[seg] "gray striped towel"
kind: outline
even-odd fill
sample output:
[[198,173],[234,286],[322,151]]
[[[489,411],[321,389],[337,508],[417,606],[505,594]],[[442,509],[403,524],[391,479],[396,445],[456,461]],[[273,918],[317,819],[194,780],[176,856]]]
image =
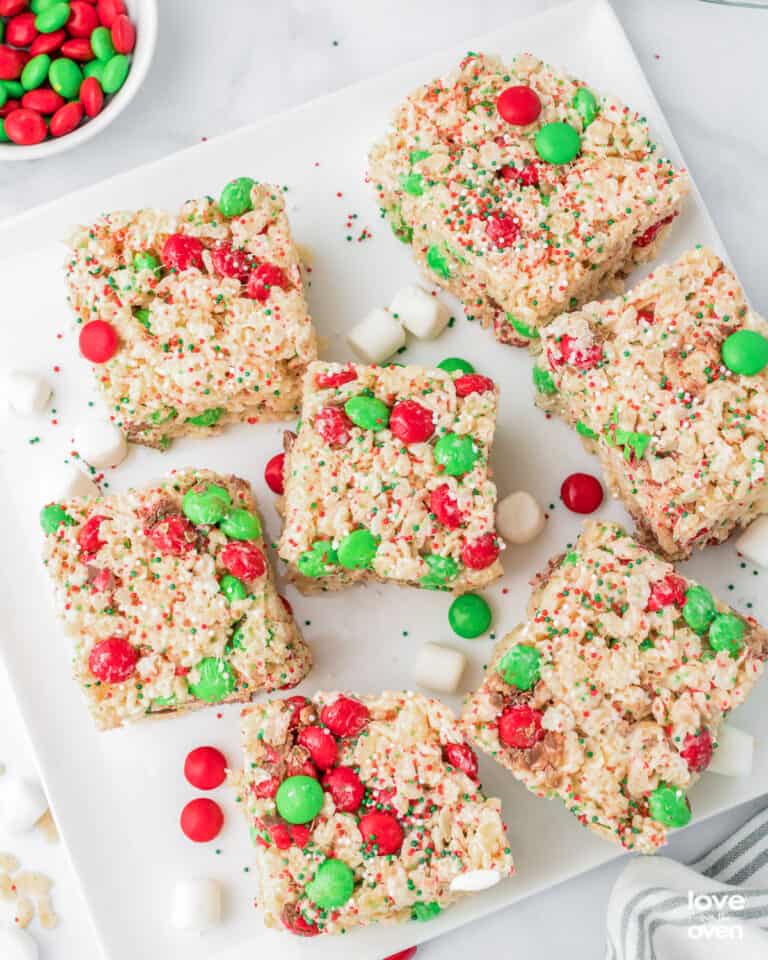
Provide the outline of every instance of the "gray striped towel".
[[768,812],[768,808],[747,822],[737,833],[688,866],[659,856],[633,859],[619,877],[609,898],[607,960],[768,960]]

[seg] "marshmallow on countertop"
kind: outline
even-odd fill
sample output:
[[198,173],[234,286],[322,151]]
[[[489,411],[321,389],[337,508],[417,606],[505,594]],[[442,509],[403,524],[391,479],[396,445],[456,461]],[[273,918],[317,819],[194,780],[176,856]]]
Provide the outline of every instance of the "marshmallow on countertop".
[[718,745],[706,770],[726,776],[747,776],[752,772],[754,748],[754,740],[753,736],[724,722],[718,731],[717,740]]
[[768,568],[768,514],[758,517],[750,525],[740,536],[736,542],[736,548],[743,556],[747,560],[757,566]]
[[466,656],[459,651],[437,644],[426,642],[422,646],[417,656],[414,675],[417,683],[421,686],[437,692],[451,693],[456,691],[466,664]]
[[378,364],[390,358],[400,349],[405,346],[406,341],[405,332],[401,323],[384,308],[375,308],[348,333],[347,342],[359,360],[368,364]]
[[29,778],[11,777],[4,779],[0,793],[0,819],[7,832],[14,834],[29,832],[48,809],[48,803],[42,788],[38,782]]
[[390,312],[396,317],[406,330],[419,339],[434,339],[442,333],[449,320],[447,308],[436,298],[417,285],[410,285],[398,291],[390,306]]
[[18,927],[0,927],[0,957],[4,960],[38,960],[39,950],[37,943],[27,931]]
[[528,543],[537,537],[542,531],[545,525],[545,519],[544,514],[534,497],[525,491],[517,491],[506,496],[497,504],[496,519],[496,530],[507,543],[516,545]]
[[450,884],[450,888],[452,892],[478,892],[487,889],[496,885],[500,882],[501,876],[498,870],[492,869],[479,869],[466,872],[455,877]]
[[50,400],[52,392],[50,385],[41,377],[32,373],[11,370],[3,373],[1,380],[3,393],[8,404],[15,413],[24,416],[29,416],[42,412],[47,406]]
[[115,466],[122,462],[127,454],[127,442],[124,434],[115,424],[105,419],[98,419],[94,417],[80,422],[73,431],[73,437],[74,449],[85,462],[98,469]]
[[221,919],[221,890],[218,881],[208,878],[190,878],[177,881],[174,889],[171,916],[171,925],[178,930],[202,933],[219,924]]

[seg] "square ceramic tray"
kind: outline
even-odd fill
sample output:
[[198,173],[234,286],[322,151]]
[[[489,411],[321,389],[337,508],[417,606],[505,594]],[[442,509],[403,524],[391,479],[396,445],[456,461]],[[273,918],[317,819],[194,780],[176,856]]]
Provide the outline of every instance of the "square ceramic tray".
[[[675,161],[683,161],[619,23],[604,0],[578,0],[365,83],[89,188],[0,225],[0,286],[4,294],[3,354],[6,365],[40,371],[55,384],[54,411],[38,420],[7,422],[1,435],[4,452],[3,623],[0,647],[31,735],[52,804],[109,960],[281,957],[377,958],[446,931],[617,856],[618,850],[588,833],[558,804],[536,800],[499,767],[481,758],[481,776],[488,793],[501,795],[518,870],[516,878],[488,892],[465,900],[431,923],[371,928],[340,939],[305,941],[265,930],[253,906],[254,878],[247,830],[227,790],[214,793],[226,810],[226,828],[214,844],[196,846],[186,841],[177,825],[181,807],[196,794],[181,776],[186,751],[205,742],[219,745],[235,766],[239,761],[237,708],[214,709],[106,734],[96,734],[70,673],[68,643],[53,616],[47,579],[39,561],[40,536],[36,521],[46,464],[69,455],[72,428],[94,398],[89,370],[78,355],[62,284],[63,239],[71,225],[116,207],[176,206],[188,197],[217,192],[228,179],[245,174],[287,185],[289,212],[297,240],[315,252],[310,295],[312,313],[326,342],[325,357],[349,357],[342,333],[374,305],[387,304],[398,287],[418,278],[407,252],[382,222],[364,174],[367,147],[380,135],[395,104],[414,86],[452,67],[468,48],[510,56],[526,48],[625,100],[648,116],[652,131]],[[532,408],[531,360],[524,352],[498,346],[490,334],[467,322],[454,303],[457,323],[436,342],[411,344],[405,358],[431,365],[450,355],[464,356],[501,385],[500,423],[493,459],[500,493],[527,488],[552,509],[546,531],[534,544],[505,551],[505,578],[488,590],[497,635],[511,628],[524,612],[529,578],[578,533],[578,521],[557,500],[561,481],[571,470],[597,470],[571,431]],[[359,692],[411,687],[414,647],[429,639],[461,646],[471,659],[463,690],[477,686],[493,641],[466,642],[451,636],[447,623],[448,595],[375,586],[307,600],[287,590],[316,658],[315,670],[299,690],[348,688]],[[279,524],[261,474],[266,460],[280,448],[280,425],[240,426],[213,440],[177,442],[168,454],[138,448],[106,478],[111,490],[144,483],[175,467],[193,464],[237,473],[253,482],[273,538]],[[168,928],[169,897],[175,880],[185,874],[214,875],[226,886],[227,904],[225,925],[201,939],[185,937]],[[687,569],[739,608],[766,617],[768,607],[751,569],[741,567],[731,544],[696,556]],[[706,775],[691,794],[697,820],[768,791],[768,737],[758,746],[754,774],[741,781]],[[701,198],[694,191],[664,251],[668,259],[697,241],[723,248]],[[738,714],[737,724],[757,734],[761,730],[758,693]],[[600,515],[627,521],[623,511],[614,502],[603,507]],[[364,228],[373,238],[356,242]]]

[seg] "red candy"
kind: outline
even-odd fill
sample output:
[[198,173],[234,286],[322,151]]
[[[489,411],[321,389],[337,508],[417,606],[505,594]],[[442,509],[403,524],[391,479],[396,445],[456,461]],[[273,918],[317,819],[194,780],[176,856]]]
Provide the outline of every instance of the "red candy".
[[713,750],[712,738],[708,730],[704,728],[697,734],[688,734],[685,739],[681,755],[685,760],[690,770],[697,773],[705,770],[711,761]]
[[465,743],[449,743],[444,746],[443,751],[444,759],[455,768],[463,772],[472,779],[477,779],[478,771],[478,763],[477,758],[473,750]]
[[321,712],[321,720],[335,736],[340,737],[357,736],[369,722],[369,712],[366,706],[358,701],[341,695],[331,704],[324,707]]
[[42,54],[48,54],[52,53],[60,48],[66,39],[66,31],[61,29],[49,34],[39,34],[34,40],[29,48],[29,52],[32,57]]
[[278,495],[284,494],[284,473],[285,453],[277,453],[267,462],[264,473],[265,481],[272,492]]
[[598,345],[593,345],[583,350],[575,347],[576,339],[564,333],[557,344],[557,353],[554,348],[548,351],[548,357],[552,366],[561,366],[565,363],[569,363],[580,369],[590,369],[597,365],[603,358],[602,348]]
[[73,0],[70,4],[70,15],[65,27],[73,38],[89,38],[93,30],[99,26],[99,19],[96,11],[92,5],[81,0]]
[[682,607],[686,600],[687,585],[683,578],[675,574],[668,574],[662,579],[652,584],[648,601],[645,609],[649,612],[654,612],[666,606],[674,605]]
[[161,258],[164,266],[169,270],[173,269],[180,272],[192,268],[202,270],[203,266],[202,256],[204,247],[199,238],[183,234],[172,234],[166,240],[162,251]]
[[262,552],[256,545],[246,542],[233,541],[227,544],[221,552],[219,557],[224,567],[234,576],[245,581],[251,581],[263,576],[266,570],[266,563]]
[[15,143],[19,145],[31,145],[39,143],[46,138],[47,131],[46,124],[41,114],[36,111],[25,108],[19,108],[9,113],[5,119],[5,131],[8,137]]
[[647,229],[640,237],[636,239],[634,245],[642,248],[650,245],[655,239],[662,228],[672,222],[676,214],[672,213]]
[[100,320],[94,320],[86,324],[82,329],[79,336],[79,346],[81,354],[92,363],[104,363],[111,359],[117,351],[118,345],[118,336],[114,327],[106,321]]
[[496,536],[492,533],[486,533],[474,540],[466,543],[462,549],[461,556],[463,563],[471,569],[476,570],[484,569],[494,563],[498,557],[500,550]]
[[0,0],[0,16],[10,17],[22,12],[28,5],[28,0]]
[[335,765],[338,757],[338,748],[334,737],[325,729],[316,725],[310,725],[301,729],[297,739],[299,744],[303,746],[308,750],[315,765],[322,771],[327,770]]
[[338,766],[326,773],[322,780],[323,787],[330,793],[337,811],[353,813],[357,811],[363,800],[365,789],[359,777],[352,767],[344,766]]
[[183,556],[193,545],[197,537],[195,529],[186,518],[179,514],[174,514],[161,519],[145,532],[154,546],[163,556]]
[[407,444],[427,441],[435,431],[432,410],[412,400],[398,401],[392,408],[390,416],[389,429],[395,437]]
[[1,109],[0,107],[0,117],[3,118],[7,117],[8,115],[19,108],[20,104],[18,100],[9,99]]
[[185,759],[184,770],[185,779],[193,786],[202,790],[211,790],[221,785],[226,778],[226,757],[217,749],[210,746],[202,746],[191,751]]
[[194,842],[200,843],[212,841],[219,833],[222,827],[224,818],[221,808],[216,802],[208,798],[196,798],[188,803],[182,810],[180,818],[180,826],[185,835]]
[[253,264],[253,257],[245,249],[234,249],[230,243],[223,242],[216,245],[211,251],[211,255],[214,269],[219,275],[236,279],[243,283],[247,283]]
[[403,829],[395,816],[389,813],[373,812],[364,815],[359,821],[358,828],[369,852],[375,849],[379,856],[383,856],[395,854],[400,850],[404,837]]
[[104,102],[104,94],[100,84],[96,77],[87,77],[81,85],[79,95],[86,114],[90,118],[96,116],[102,109]]
[[26,92],[23,96],[21,103],[22,106],[39,112],[45,114],[52,114],[66,103],[63,97],[51,89],[42,88]]
[[278,287],[284,289],[285,277],[282,270],[274,264],[268,263],[262,263],[249,277],[245,296],[264,302],[268,299],[272,287]]
[[14,49],[9,46],[4,45],[0,45],[0,80],[13,80],[18,79],[25,64],[25,55],[23,51]]
[[89,655],[88,662],[90,672],[101,682],[111,684],[119,683],[126,680],[133,674],[138,658],[138,651],[127,639],[117,636],[113,636],[97,643],[92,649]]
[[501,217],[493,216],[489,216],[486,221],[485,233],[491,239],[496,246],[501,249],[511,246],[519,237],[521,230],[519,222],[511,217],[507,216]]
[[603,490],[601,484],[594,476],[582,473],[575,473],[568,476],[561,485],[560,495],[566,507],[573,512],[581,514],[588,514],[596,511],[603,501]]
[[81,528],[77,536],[77,542],[83,554],[90,556],[95,555],[106,542],[100,538],[100,524],[108,518],[102,515],[92,515]]
[[452,494],[448,484],[443,484],[431,491],[429,504],[430,510],[439,522],[451,530],[459,527],[462,521],[462,514],[459,508],[458,503]]
[[280,780],[276,777],[272,776],[265,779],[252,787],[252,791],[255,796],[260,799],[274,798],[280,785]]
[[301,712],[308,704],[307,698],[299,695],[286,698],[283,702],[287,705],[290,706],[292,710],[292,714],[289,725],[291,729],[299,725]]
[[59,137],[70,133],[77,128],[83,118],[84,112],[83,105],[78,101],[73,101],[60,108],[56,112],[51,118],[49,128],[51,135],[55,137]]
[[90,42],[87,38],[73,38],[65,41],[61,47],[61,55],[77,61],[86,62],[95,58],[91,47]]
[[99,19],[102,25],[111,28],[119,15],[126,13],[126,8],[123,0],[98,0],[97,5],[97,10]]
[[463,398],[473,393],[481,393],[495,390],[495,384],[490,378],[477,374],[466,374],[456,379],[454,385],[457,395]]
[[496,104],[498,112],[505,121],[516,126],[525,126],[534,122],[541,112],[542,104],[537,94],[530,86],[517,85],[507,88],[499,94]]
[[538,167],[535,163],[531,163],[520,168],[508,165],[501,168],[499,172],[502,178],[507,181],[516,181],[522,185],[537,186],[539,182],[539,174]]
[[527,749],[533,746],[544,737],[544,732],[541,727],[543,713],[524,704],[507,707],[498,718],[498,729],[499,739],[507,746],[519,749]]
[[117,53],[124,54],[128,54],[134,49],[136,38],[136,32],[132,22],[128,16],[124,14],[120,14],[116,18],[113,23],[111,30],[112,41]]
[[349,441],[351,435],[352,423],[342,409],[338,407],[326,407],[319,411],[314,420],[314,427],[326,443],[332,446],[343,446]]
[[306,937],[311,937],[320,934],[320,929],[314,924],[307,921],[298,909],[295,904],[286,904],[281,914],[281,921],[287,930],[296,935]]
[[315,378],[316,387],[323,389],[328,388],[335,388],[357,379],[357,374],[353,367],[350,366],[338,371],[327,373],[318,373]]
[[6,27],[5,39],[7,43],[15,47],[25,47],[31,44],[38,34],[35,24],[36,15],[31,12],[25,12],[15,16],[7,22]]

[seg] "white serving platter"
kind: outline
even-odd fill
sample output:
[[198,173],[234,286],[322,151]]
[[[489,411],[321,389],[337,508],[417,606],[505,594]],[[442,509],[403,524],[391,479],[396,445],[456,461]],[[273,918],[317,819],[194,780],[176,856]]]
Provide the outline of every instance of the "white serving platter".
[[[188,197],[217,192],[228,179],[245,174],[287,185],[289,212],[297,239],[315,253],[309,301],[329,358],[349,357],[342,333],[374,305],[386,305],[399,286],[419,278],[407,252],[381,220],[364,172],[367,147],[384,129],[393,106],[417,84],[452,67],[469,48],[510,56],[526,48],[619,96],[647,115],[652,131],[675,161],[683,161],[622,29],[605,0],[578,0],[406,67],[63,198],[0,225],[0,286],[4,293],[3,364],[44,373],[55,386],[54,411],[30,421],[7,420],[0,435],[3,449],[2,627],[0,645],[75,872],[81,883],[105,954],[110,960],[300,958],[374,960],[465,923],[611,859],[620,851],[588,833],[557,803],[537,800],[496,765],[482,757],[481,776],[488,792],[502,797],[518,874],[510,882],[458,904],[430,923],[374,927],[337,939],[303,940],[265,930],[252,902],[256,890],[247,830],[225,788],[212,795],[225,806],[226,828],[213,844],[194,846],[180,834],[178,812],[196,793],[181,776],[185,752],[205,742],[221,746],[234,766],[239,762],[236,706],[97,735],[70,675],[69,644],[53,615],[46,576],[39,562],[38,491],[48,463],[68,457],[72,427],[96,400],[86,363],[78,356],[64,294],[61,266],[68,227],[110,209],[151,205],[175,208]],[[405,358],[432,365],[448,355],[464,356],[502,385],[501,414],[493,460],[500,493],[528,488],[551,510],[547,530],[533,545],[505,551],[506,577],[487,591],[497,635],[509,630],[523,614],[530,577],[578,534],[579,522],[557,499],[561,480],[573,470],[597,471],[573,432],[534,409],[528,355],[499,345],[453,306],[457,323],[436,342],[411,344]],[[299,691],[346,688],[360,692],[411,687],[414,648],[428,639],[463,648],[472,659],[463,690],[476,686],[492,646],[491,638],[472,642],[452,638],[447,622],[448,595],[371,586],[311,600],[287,591],[316,659],[315,669]],[[138,448],[106,478],[111,490],[147,482],[175,466],[194,465],[235,472],[253,482],[273,537],[279,524],[261,474],[266,460],[280,448],[280,426],[240,426],[213,440],[177,442],[168,454]],[[185,937],[168,926],[169,898],[175,879],[188,874],[215,875],[226,887],[226,923],[204,938]],[[732,544],[696,556],[687,569],[742,611],[768,616],[755,571],[740,564]],[[768,737],[758,744],[754,774],[739,781],[707,774],[691,793],[697,820],[768,791]],[[664,250],[668,258],[698,241],[723,248],[701,198],[695,191]],[[765,731],[757,696],[736,714],[738,725],[756,734]],[[617,503],[603,506],[600,516],[628,520]],[[374,237],[357,242],[366,228]]]

